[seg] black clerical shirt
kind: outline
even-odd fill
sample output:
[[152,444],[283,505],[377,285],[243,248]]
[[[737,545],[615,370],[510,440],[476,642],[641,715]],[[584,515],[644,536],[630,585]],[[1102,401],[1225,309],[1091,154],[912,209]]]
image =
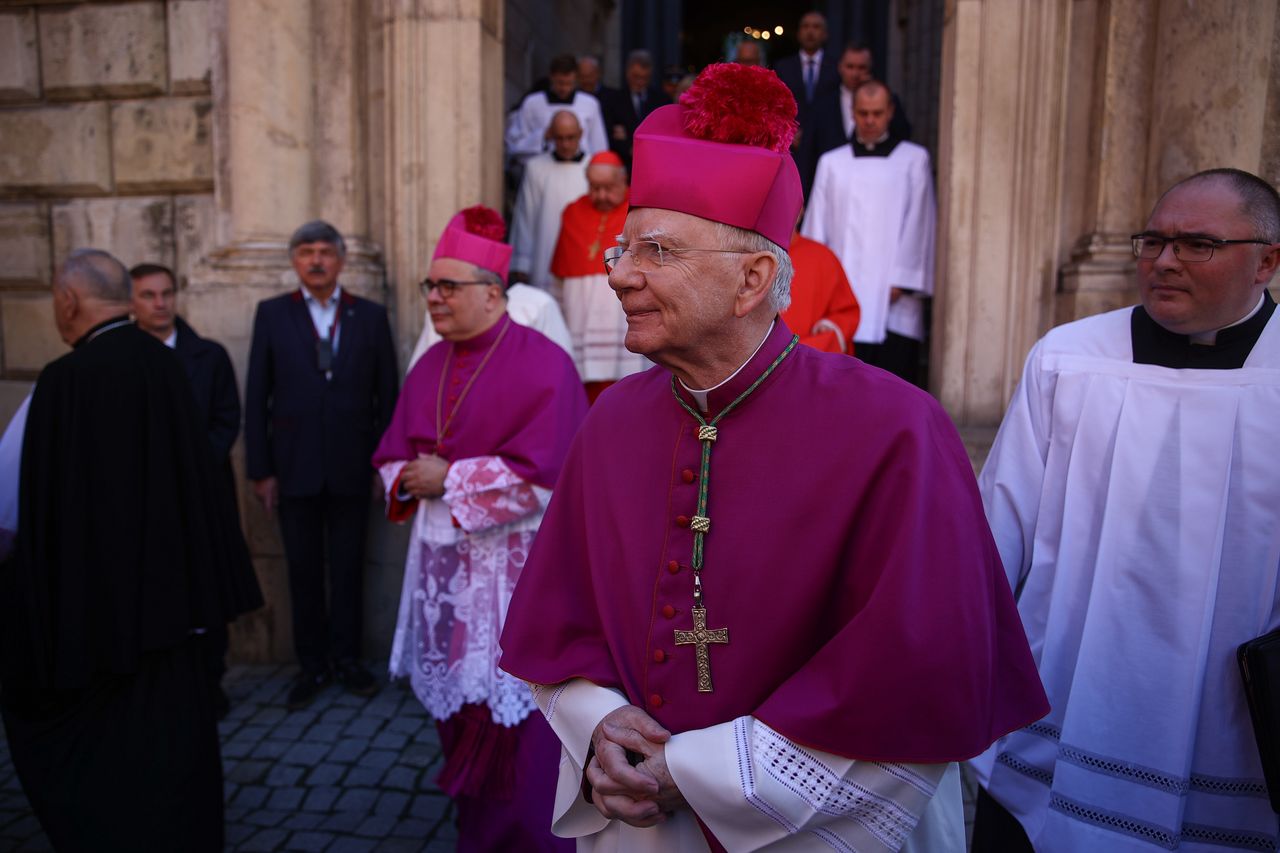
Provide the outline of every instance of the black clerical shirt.
[[859,140],[855,131],[850,140],[853,157],[888,157],[899,143],[903,141],[904,137],[898,134],[891,128],[886,138],[882,141],[874,143],[872,147],[866,146]]
[[1141,305],[1135,307],[1131,316],[1131,332],[1134,362],[1178,369],[1238,369],[1242,367],[1275,310],[1276,304],[1268,292],[1264,290],[1262,307],[1245,322],[1217,331],[1215,344],[1193,344],[1189,336],[1170,332],[1154,321]]

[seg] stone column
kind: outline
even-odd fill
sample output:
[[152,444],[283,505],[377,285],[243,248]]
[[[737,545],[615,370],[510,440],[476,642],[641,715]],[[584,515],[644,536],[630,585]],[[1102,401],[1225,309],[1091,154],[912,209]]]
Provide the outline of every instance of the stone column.
[[[1070,217],[1073,233],[1063,235],[1074,243],[1070,261],[1063,267],[1052,320],[1055,325],[1132,303],[1134,261],[1128,236],[1140,227],[1146,211],[1146,146],[1149,135],[1157,9],[1147,0],[1114,0],[1097,6],[1092,38],[1080,37],[1082,58],[1094,69],[1092,98],[1083,99],[1089,110],[1076,119],[1089,127],[1088,137],[1066,173],[1080,176],[1081,180],[1067,182],[1068,187],[1078,187],[1076,197],[1063,200],[1079,210],[1079,216]],[[1091,41],[1094,48],[1090,57],[1083,56]]]
[[1234,2],[1183,4],[1154,3],[1155,66],[1145,200],[1151,203],[1168,185],[1197,171],[1220,166],[1238,167],[1258,174],[1262,169],[1264,152],[1276,144],[1263,133],[1270,118],[1274,126],[1276,64],[1280,62],[1280,54],[1276,54],[1280,13],[1274,0],[1241,0]]
[[[359,0],[333,0],[320,6],[301,0],[212,0],[209,33],[215,103],[214,124],[216,209],[213,248],[193,270],[182,297],[183,309],[202,332],[226,345],[244,389],[253,318],[258,301],[299,286],[287,254],[287,240],[297,226],[311,219],[325,218],[342,231],[349,247],[342,287],[383,302],[385,292],[380,250],[369,238],[364,120],[364,3]],[[287,574],[275,523],[267,518],[242,482],[240,499],[246,533],[267,604],[262,610],[239,621],[233,632],[233,654],[252,660],[280,660],[292,657]],[[244,458],[238,447],[232,457],[239,471]]]
[[1056,277],[1060,228],[1059,199],[1068,115],[1064,89],[1067,79],[1072,5],[1064,0],[1031,4],[1012,0],[949,0],[944,31],[938,175],[939,191],[938,293],[935,299],[932,390],[961,427],[997,425],[1018,378],[1026,351],[1048,322],[1047,308]]
[[439,232],[458,209],[480,203],[500,208],[502,196],[503,131],[502,88],[502,3],[497,0],[373,0],[369,39],[371,135],[381,141],[371,155],[372,228],[384,248],[399,358],[405,364],[422,326],[425,307],[415,284],[425,276]]

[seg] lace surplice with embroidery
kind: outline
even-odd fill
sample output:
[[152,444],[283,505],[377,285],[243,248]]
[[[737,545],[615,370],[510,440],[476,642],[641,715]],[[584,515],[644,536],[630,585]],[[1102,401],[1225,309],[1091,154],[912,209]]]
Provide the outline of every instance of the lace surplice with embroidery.
[[[515,727],[537,708],[526,684],[497,668],[500,635],[509,600],[552,492],[518,477],[499,456],[486,456],[454,461],[449,469],[442,498],[420,501],[414,520],[389,668],[393,677],[408,677],[417,697],[432,716],[444,720],[467,703],[487,703],[495,723]],[[379,470],[389,497],[406,462],[385,463]]]

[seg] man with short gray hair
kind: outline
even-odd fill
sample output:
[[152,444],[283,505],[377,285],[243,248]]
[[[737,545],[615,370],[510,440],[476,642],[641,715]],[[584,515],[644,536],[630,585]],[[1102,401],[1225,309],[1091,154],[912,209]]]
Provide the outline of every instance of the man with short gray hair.
[[[1237,169],[1212,169],[1181,180],[1160,197],[1142,230],[1132,236],[1139,304],[1056,327],[1034,346],[979,480],[983,502],[1053,709],[1047,717],[1004,738],[972,764],[981,783],[973,850],[986,853],[1225,848],[1275,850],[1280,828],[1255,740],[1236,657],[1238,646],[1280,628],[1280,467],[1275,458],[1276,425],[1280,423],[1280,320],[1268,288],[1280,266],[1280,194],[1265,180]],[[1260,741],[1275,736],[1276,718],[1261,714]]]
[[0,576],[0,706],[17,775],[54,848],[61,850],[222,850],[223,789],[215,713],[199,635],[262,603],[250,566],[232,561],[228,548],[240,534],[223,505],[208,440],[182,365],[172,351],[129,321],[130,276],[120,261],[100,249],[78,249],[58,269],[52,287],[54,325],[73,350],[43,368],[31,399],[21,463],[20,520],[14,556]]
[[501,667],[533,684],[535,699],[563,744],[552,830],[579,838],[579,850],[833,849],[963,851],[965,842],[958,767],[1001,735],[1042,715],[1047,708],[980,507],[969,461],[952,424],[933,398],[853,359],[803,347],[777,314],[788,302],[791,265],[785,250],[801,205],[801,180],[788,152],[795,109],[785,85],[766,69],[726,64],[707,68],[681,104],[654,111],[637,132],[630,211],[604,262],[627,319],[626,346],[659,366],[622,379],[599,397],[578,433],[507,613]]
[[318,220],[300,226],[289,241],[290,258],[301,287],[259,303],[255,317],[245,400],[246,473],[269,518],[279,509],[281,534],[288,563],[295,647],[301,671],[287,698],[290,709],[305,707],[335,677],[347,690],[363,697],[376,692],[377,682],[360,662],[364,548],[372,485],[367,461],[394,408],[399,382],[387,313],[382,306],[343,290],[338,280],[346,259],[346,243],[331,224]]

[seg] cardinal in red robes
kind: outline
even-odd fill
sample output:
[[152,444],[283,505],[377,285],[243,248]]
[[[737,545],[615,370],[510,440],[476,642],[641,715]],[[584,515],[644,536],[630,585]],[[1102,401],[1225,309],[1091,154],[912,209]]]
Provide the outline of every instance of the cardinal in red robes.
[[800,343],[825,352],[853,354],[853,335],[858,327],[860,311],[856,298],[837,256],[821,243],[804,237],[797,230],[792,236],[789,252],[795,270],[791,285],[791,304],[781,315],[782,320],[800,335]]
[[574,360],[591,402],[618,379],[646,368],[649,364],[644,358],[627,350],[624,344],[626,317],[616,296],[609,287],[604,262],[605,250],[615,245],[626,219],[628,190],[626,172],[621,159],[614,152],[601,152],[592,157],[587,169],[588,192],[568,206],[562,214],[561,227],[552,262],[552,273],[560,282],[565,316],[571,337]]

